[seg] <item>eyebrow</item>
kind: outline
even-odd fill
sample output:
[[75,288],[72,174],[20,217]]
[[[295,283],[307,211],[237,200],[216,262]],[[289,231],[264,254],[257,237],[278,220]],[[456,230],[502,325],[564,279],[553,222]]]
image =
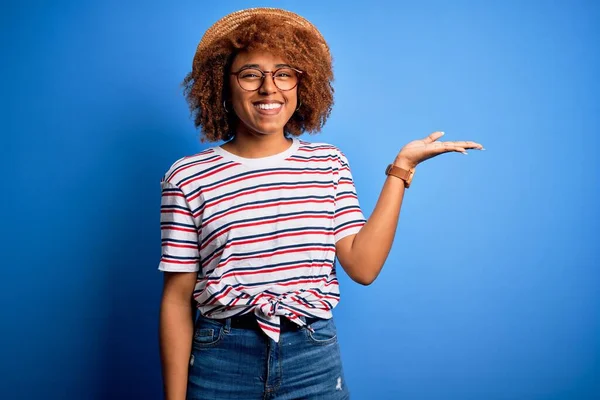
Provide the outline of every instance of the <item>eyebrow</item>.
[[[241,67],[240,68],[240,69],[247,68],[256,68],[260,69],[260,66],[257,64],[246,64]],[[287,67],[291,68],[291,65],[287,64],[276,64],[275,66],[276,70],[278,68]]]

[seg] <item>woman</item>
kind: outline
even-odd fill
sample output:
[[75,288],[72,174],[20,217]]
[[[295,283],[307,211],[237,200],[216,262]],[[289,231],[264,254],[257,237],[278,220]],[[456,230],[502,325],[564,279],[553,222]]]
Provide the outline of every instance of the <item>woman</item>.
[[324,39],[312,24],[296,14],[280,9],[259,8],[235,12],[218,21],[205,33],[197,49],[191,73],[185,78],[186,95],[204,141],[228,141],[224,144],[176,161],[163,177],[161,214],[162,256],[159,269],[165,272],[160,318],[160,344],[166,399],[348,399],[349,394],[343,374],[332,311],[339,301],[335,258],[354,281],[367,286],[376,278],[390,250],[404,193],[418,163],[444,152],[483,148],[475,142],[439,142],[442,131],[405,145],[385,171],[388,175],[374,212],[367,222],[360,208],[347,158],[338,147],[325,143],[312,143],[297,138],[304,132],[319,132],[329,115],[333,102],[331,55]]

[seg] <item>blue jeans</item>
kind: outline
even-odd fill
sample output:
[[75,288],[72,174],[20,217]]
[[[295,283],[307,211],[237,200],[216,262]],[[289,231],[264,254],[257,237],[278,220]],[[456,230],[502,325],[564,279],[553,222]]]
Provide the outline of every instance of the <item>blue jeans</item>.
[[279,343],[275,342],[258,329],[238,328],[232,327],[230,318],[221,320],[209,319],[200,315],[195,323],[192,353],[190,359],[187,393],[187,400],[223,400],[227,399],[244,400],[319,400],[336,400],[349,399],[349,393],[343,374],[336,329],[333,319],[317,319],[310,324],[312,330],[302,327],[296,327],[282,323]]

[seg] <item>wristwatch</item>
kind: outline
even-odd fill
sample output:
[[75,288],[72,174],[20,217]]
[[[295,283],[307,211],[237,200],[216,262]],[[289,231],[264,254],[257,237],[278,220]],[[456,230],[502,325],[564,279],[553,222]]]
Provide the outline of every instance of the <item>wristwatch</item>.
[[411,168],[408,170],[404,169],[394,165],[395,164],[389,164],[385,171],[386,175],[392,175],[401,179],[404,180],[404,184],[405,188],[409,188],[411,183],[415,172],[415,168]]

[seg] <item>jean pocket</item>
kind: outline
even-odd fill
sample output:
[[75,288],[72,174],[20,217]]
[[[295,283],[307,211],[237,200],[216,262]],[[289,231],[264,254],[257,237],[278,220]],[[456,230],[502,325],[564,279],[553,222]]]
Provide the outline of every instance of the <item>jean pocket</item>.
[[308,337],[311,343],[322,345],[326,345],[331,344],[337,342],[337,330],[332,318],[330,319],[319,319],[314,322],[308,326],[306,330]]
[[216,324],[207,326],[203,324],[195,328],[193,339],[193,346],[197,348],[203,348],[210,347],[214,346],[220,342],[223,336],[223,327]]

